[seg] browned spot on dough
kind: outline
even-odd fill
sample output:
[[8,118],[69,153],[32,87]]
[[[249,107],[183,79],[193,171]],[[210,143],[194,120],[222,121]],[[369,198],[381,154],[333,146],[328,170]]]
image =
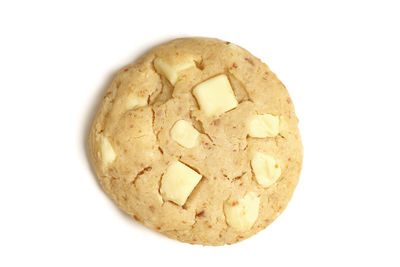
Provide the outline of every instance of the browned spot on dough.
[[157,230],[161,230],[161,227],[159,226],[156,227]]
[[196,61],[194,61],[196,66],[199,70],[204,70],[205,67],[202,59],[200,62]]
[[198,217],[200,217],[204,216],[205,212],[203,209],[202,211],[201,211],[195,214],[197,215],[194,216]]
[[254,66],[254,64],[253,60],[249,58],[245,58],[246,61],[250,63],[250,64]]
[[221,236],[223,235],[219,234],[219,238],[223,237]]
[[233,201],[232,204],[232,206],[235,206],[239,204],[238,201]]
[[140,219],[135,215],[133,215],[133,217],[136,221],[140,221]]
[[158,147],[158,151],[159,150],[161,154],[164,154],[163,150],[160,148],[162,147]]
[[291,99],[289,98],[286,99],[286,100],[289,105],[291,103]]
[[220,123],[220,119],[217,119],[212,122],[212,124],[216,126],[218,126]]
[[238,65],[235,63],[233,63],[231,67],[232,68],[236,68],[234,69],[238,68]]
[[193,242],[196,242],[198,240],[196,239],[192,239]]
[[154,206],[150,205],[152,206],[149,206],[150,211],[153,212],[154,212],[155,209]]
[[239,235],[238,237],[240,238],[244,238],[244,236]]
[[288,160],[289,161],[293,160],[289,157]]
[[275,168],[278,168],[279,167],[278,164],[275,164]]
[[128,68],[126,68],[125,67],[124,72],[126,72],[130,69]]
[[225,42],[226,45],[228,45],[232,42],[226,41],[228,42]]
[[213,227],[211,225],[207,225],[209,226],[207,227],[211,229]]
[[240,183],[239,186],[243,186],[243,183]]

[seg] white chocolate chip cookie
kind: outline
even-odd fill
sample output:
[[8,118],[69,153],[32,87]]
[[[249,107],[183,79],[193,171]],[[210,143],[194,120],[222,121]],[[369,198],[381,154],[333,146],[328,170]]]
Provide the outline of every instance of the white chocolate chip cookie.
[[164,43],[150,51],[137,61],[121,70],[116,76],[106,93],[105,98],[93,123],[89,141],[93,162],[99,179],[106,193],[116,202],[118,206],[140,223],[169,237],[193,244],[214,245],[231,244],[250,237],[266,227],[280,214],[287,205],[297,184],[302,164],[302,146],[293,105],[286,89],[266,65],[241,47],[215,39],[199,38],[183,38]]

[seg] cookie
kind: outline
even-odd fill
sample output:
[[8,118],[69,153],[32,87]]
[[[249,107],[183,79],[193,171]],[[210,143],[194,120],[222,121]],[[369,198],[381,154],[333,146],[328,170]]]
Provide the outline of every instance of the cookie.
[[297,184],[302,164],[302,146],[293,104],[285,87],[264,63],[239,46],[216,39],[200,38],[182,38],[165,43],[151,50],[134,63],[124,68],[118,73],[108,89],[92,126],[89,141],[93,163],[102,187],[118,206],[137,221],[171,238],[194,244],[211,245],[231,244],[250,237],[266,227],[281,213],[288,203]]

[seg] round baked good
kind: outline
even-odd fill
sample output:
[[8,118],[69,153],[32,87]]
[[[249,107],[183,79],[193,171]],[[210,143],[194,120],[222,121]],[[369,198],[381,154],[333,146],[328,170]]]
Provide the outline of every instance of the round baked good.
[[118,73],[107,91],[93,124],[90,136],[90,148],[93,161],[98,177],[106,193],[116,202],[119,207],[139,222],[171,238],[194,244],[213,245],[231,244],[250,237],[270,224],[285,208],[297,184],[302,164],[302,146],[293,104],[285,87],[264,63],[239,46],[216,39],[200,38],[182,38],[165,43],[151,50],[134,63],[124,68]]

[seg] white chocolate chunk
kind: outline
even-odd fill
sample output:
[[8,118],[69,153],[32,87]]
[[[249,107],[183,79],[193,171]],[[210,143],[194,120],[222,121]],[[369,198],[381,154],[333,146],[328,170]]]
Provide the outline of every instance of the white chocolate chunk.
[[170,132],[172,139],[178,143],[180,145],[186,148],[192,148],[196,146],[198,142],[199,133],[192,125],[192,124],[184,120],[180,120],[175,123]]
[[197,184],[198,184],[202,177],[201,175],[189,167],[182,163],[178,161],[176,161],[169,166],[164,174],[162,178],[160,192],[164,200],[168,200],[173,202],[181,206],[184,205],[187,199]]
[[229,225],[238,231],[243,232],[249,230],[254,224],[258,217],[259,211],[260,200],[254,192],[248,192],[243,198],[236,201],[229,200],[224,203],[224,211],[226,220]]
[[164,76],[169,80],[172,85],[176,85],[175,84],[179,77],[179,75],[182,71],[192,67],[195,67],[195,63],[193,59],[189,58],[185,61],[178,64],[173,65],[169,64],[165,61],[160,58],[156,58],[154,61],[154,66],[157,72]]
[[116,157],[116,155],[112,146],[107,137],[101,136],[101,155],[103,163],[106,166],[114,161]]
[[251,118],[249,122],[249,136],[253,137],[262,138],[269,137],[273,137],[279,134],[280,128],[280,120],[278,116],[276,116],[269,114],[263,114],[261,115],[257,115]]
[[128,110],[133,109],[138,107],[142,107],[147,105],[147,99],[146,97],[142,97],[131,95],[129,95],[126,100],[126,109]]
[[279,130],[281,133],[285,131],[285,129],[286,131],[288,127],[288,123],[284,116],[280,116],[279,119],[279,129],[281,130]]
[[232,89],[229,81],[226,75],[222,74],[207,80],[199,84],[194,88],[193,93],[196,98],[202,112],[204,112],[206,116],[217,116],[236,107],[237,107],[238,103]]
[[267,187],[275,183],[281,174],[281,170],[280,166],[274,157],[257,151],[251,161],[251,166],[255,175],[256,180],[262,187]]

